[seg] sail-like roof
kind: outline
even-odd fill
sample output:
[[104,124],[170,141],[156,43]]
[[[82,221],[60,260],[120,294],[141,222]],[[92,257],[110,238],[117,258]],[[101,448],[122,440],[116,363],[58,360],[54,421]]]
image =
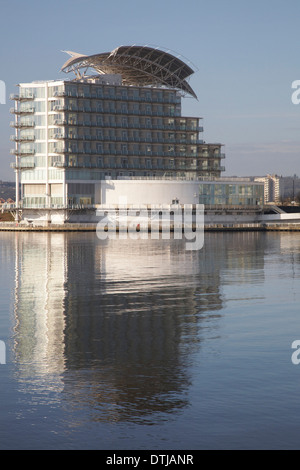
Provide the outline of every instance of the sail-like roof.
[[111,52],[97,54],[88,56],[69,51],[66,51],[71,57],[63,66],[61,70],[67,73],[73,71],[78,78],[84,77],[88,68],[92,68],[99,74],[121,74],[123,84],[139,86],[165,86],[178,89],[197,98],[195,93],[186,80],[194,71],[192,68],[179,58],[165,51],[147,46],[135,46],[121,46],[115,49]]

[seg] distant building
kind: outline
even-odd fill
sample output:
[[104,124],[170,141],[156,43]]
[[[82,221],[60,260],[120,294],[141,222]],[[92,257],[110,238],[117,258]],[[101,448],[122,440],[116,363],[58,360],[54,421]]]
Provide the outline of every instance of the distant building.
[[265,183],[264,184],[264,202],[267,203],[275,203],[275,204],[279,203],[282,196],[282,179],[276,175],[268,175],[264,177],[255,177],[253,181]]

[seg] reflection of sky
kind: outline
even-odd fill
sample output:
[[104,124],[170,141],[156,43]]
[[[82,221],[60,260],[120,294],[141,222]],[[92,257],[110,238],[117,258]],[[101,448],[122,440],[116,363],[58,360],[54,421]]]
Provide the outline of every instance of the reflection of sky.
[[[185,8],[181,1],[168,0],[154,3],[154,8],[146,8],[142,1],[132,0],[128,9],[128,3],[120,0],[105,2],[74,0],[43,2],[43,7],[34,0],[1,2],[1,17],[6,20],[1,23],[0,38],[4,46],[1,51],[1,80],[6,81],[7,91],[6,105],[0,105],[0,146],[1,180],[15,179],[7,157],[10,147],[9,109],[12,105],[8,98],[10,93],[17,93],[15,83],[46,79],[69,78],[59,69],[68,57],[60,50],[67,49],[89,55],[112,50],[120,45],[145,44],[164,47],[184,56],[193,63],[192,68],[200,71],[192,75],[190,83],[200,100],[184,99],[184,113],[189,116],[204,116],[205,142],[223,142],[226,153],[226,170],[228,175],[264,175],[270,172],[292,176],[299,167],[299,107],[291,104],[292,81],[299,79],[299,68],[297,59],[299,0],[265,2],[254,0],[250,2],[215,0],[208,2],[194,1]],[[66,25],[66,18],[74,31],[82,31],[82,25],[88,25],[83,34],[72,35]],[[50,40],[45,31],[51,31],[55,23],[56,31]],[[35,34],[28,35],[28,25],[34,25]],[[99,18],[101,18],[101,44],[99,40]],[[111,29],[112,21],[114,25],[113,36]],[[16,24],[16,10],[19,18]]]

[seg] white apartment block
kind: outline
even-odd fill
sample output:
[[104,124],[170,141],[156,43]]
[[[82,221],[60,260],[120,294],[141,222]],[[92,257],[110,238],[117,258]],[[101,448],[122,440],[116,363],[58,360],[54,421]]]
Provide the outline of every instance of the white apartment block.
[[267,176],[263,177],[256,177],[255,180],[256,182],[260,182],[264,183],[264,202],[267,203],[274,203],[276,204],[280,202],[280,199],[282,195],[282,189],[281,178],[276,175],[272,175],[268,174]]

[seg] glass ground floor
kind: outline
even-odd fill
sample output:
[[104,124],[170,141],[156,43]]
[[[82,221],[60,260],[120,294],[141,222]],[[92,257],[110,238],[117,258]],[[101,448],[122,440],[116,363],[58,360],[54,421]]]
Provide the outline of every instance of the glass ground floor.
[[83,206],[112,203],[117,204],[120,197],[126,197],[129,204],[166,204],[170,204],[174,198],[182,204],[189,204],[250,206],[263,205],[264,199],[264,184],[236,180],[225,181],[215,180],[210,181],[184,180],[140,178],[141,179],[109,179],[97,181],[68,181],[64,183],[52,182],[47,183],[30,181],[22,181],[22,208],[49,208],[70,207],[78,205]]

